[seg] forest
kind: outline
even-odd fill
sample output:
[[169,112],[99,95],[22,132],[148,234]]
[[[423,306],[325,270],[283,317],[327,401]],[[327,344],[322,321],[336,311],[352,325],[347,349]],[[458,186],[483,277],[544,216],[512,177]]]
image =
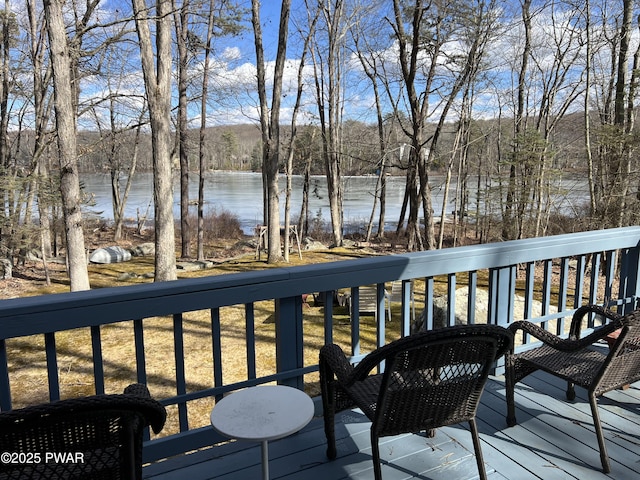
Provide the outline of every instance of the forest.
[[[0,187],[4,204],[0,245],[3,257],[13,263],[21,250],[37,246],[47,258],[57,243],[64,244],[72,290],[88,289],[82,213],[82,174],[93,172],[110,173],[116,243],[122,233],[123,210],[135,172],[154,172],[155,280],[174,280],[176,257],[203,259],[203,177],[211,170],[247,170],[263,172],[264,220],[268,230],[268,262],[282,261],[281,229],[292,223],[291,175],[302,175],[308,190],[310,174],[325,176],[330,208],[332,244],[344,243],[342,204],[345,175],[377,175],[376,217],[366,239],[384,236],[386,176],[401,175],[405,180],[404,202],[395,233],[412,251],[442,246],[432,207],[430,177],[435,173],[455,182],[456,189],[445,190],[446,203],[451,204],[457,225],[487,220],[500,224],[500,239],[507,240],[550,234],[550,219],[560,216],[572,217],[571,228],[594,229],[638,224],[640,190],[638,170],[637,87],[640,68],[639,7],[632,0],[470,0],[307,0],[274,2],[217,0],[46,1],[6,4],[2,14],[0,110]],[[569,173],[583,174],[589,190],[588,203],[572,212],[557,212],[552,201],[556,180]],[[188,178],[200,178],[199,198],[189,198]],[[172,208],[175,180],[182,213],[175,219]],[[498,213],[479,211],[479,199],[492,203]],[[199,204],[197,220],[189,219],[188,204]]]

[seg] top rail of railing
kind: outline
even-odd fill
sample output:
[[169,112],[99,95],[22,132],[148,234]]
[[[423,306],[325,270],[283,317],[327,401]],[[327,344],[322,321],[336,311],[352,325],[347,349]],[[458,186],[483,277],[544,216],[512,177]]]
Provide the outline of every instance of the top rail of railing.
[[0,339],[43,333],[174,313],[295,296],[314,291],[326,291],[368,284],[434,276],[475,270],[506,267],[522,263],[583,255],[601,251],[638,248],[640,241],[640,227],[621,228],[437,250],[333,262],[329,263],[256,271],[124,287],[104,288],[90,291],[2,300],[0,304]]

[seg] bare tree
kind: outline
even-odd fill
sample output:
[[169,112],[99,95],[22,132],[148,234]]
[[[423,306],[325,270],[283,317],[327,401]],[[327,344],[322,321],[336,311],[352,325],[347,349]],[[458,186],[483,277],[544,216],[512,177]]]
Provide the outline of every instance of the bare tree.
[[[118,110],[121,105],[117,100],[118,96],[114,91],[108,98],[109,108],[109,129],[104,129],[98,118],[99,114],[95,113],[97,126],[103,147],[104,156],[108,164],[111,186],[111,195],[114,224],[114,238],[116,242],[122,240],[125,217],[124,213],[128,198],[133,182],[137,166],[138,155],[140,148],[141,130],[144,124],[144,118],[147,112],[143,107],[135,124],[127,125],[123,128],[118,124]],[[124,180],[124,189],[120,186]],[[133,129],[133,138],[130,134]]]
[[297,137],[297,118],[301,107],[301,103],[304,87],[304,78],[305,62],[313,32],[318,19],[317,14],[311,18],[309,31],[301,35],[303,39],[303,46],[298,67],[296,99],[294,105],[291,122],[291,131],[289,141],[287,146],[286,169],[286,186],[284,230],[285,231],[284,242],[284,257],[285,261],[289,262],[289,255],[291,235],[289,234],[290,230],[290,219],[292,188],[293,162],[295,151],[295,144]]
[[191,1],[183,0],[179,8],[174,0],[174,22],[176,33],[177,59],[177,83],[178,99],[177,124],[177,139],[180,170],[180,208],[181,258],[191,258],[191,228],[189,216],[189,173],[188,148],[187,98],[188,68],[188,35],[190,31],[190,15]]
[[[543,139],[543,149],[533,175],[534,191],[532,202],[533,232],[528,232],[536,237],[545,231],[550,210],[552,187],[551,181],[554,174],[552,140],[553,134],[559,122],[580,96],[584,94],[584,72],[573,74],[584,53],[581,45],[580,16],[581,6],[567,6],[557,13],[555,5],[551,5],[549,14],[553,25],[552,34],[549,38],[545,50],[553,55],[550,63],[548,54],[540,59],[534,58],[538,77],[542,81],[539,112],[536,116],[535,127]],[[526,224],[522,219],[521,224]]]
[[[399,47],[399,60],[406,100],[410,113],[410,127],[404,131],[410,139],[409,163],[407,173],[406,188],[409,211],[406,229],[407,245],[409,250],[420,250],[424,248],[423,240],[419,226],[419,211],[422,200],[430,201],[430,187],[427,180],[425,160],[428,154],[426,125],[429,109],[429,102],[436,74],[437,60],[443,45],[440,41],[439,29],[445,16],[436,16],[436,20],[431,26],[434,30],[433,37],[436,41],[428,48],[430,61],[423,69],[427,72],[422,76],[423,67],[421,63],[422,39],[425,32],[427,11],[433,4],[419,0],[407,11],[400,0],[394,0],[394,18],[390,21]],[[425,206],[425,227],[427,245],[434,245],[435,241],[433,226],[433,216],[429,206]],[[409,24],[410,31],[406,32],[405,21]],[[399,230],[402,222],[398,222]]]
[[139,48],[135,45],[129,46],[121,42],[110,46],[105,50],[103,63],[104,67],[103,83],[105,84],[105,99],[96,99],[87,109],[92,112],[96,127],[99,133],[99,140],[94,148],[103,160],[104,169],[108,171],[110,177],[112,213],[114,222],[113,237],[116,242],[122,240],[125,217],[125,209],[135,176],[141,145],[143,127],[148,126],[147,115],[147,106],[144,96],[134,92],[129,92],[126,87],[127,71],[132,66],[127,62],[122,61],[123,55],[127,56],[125,48]]
[[378,145],[379,163],[375,164],[378,174],[374,191],[372,208],[365,235],[365,241],[369,241],[371,237],[377,204],[380,203],[377,237],[381,239],[384,235],[384,228],[387,170],[388,143],[385,130],[384,108],[379,85],[380,79],[384,76],[383,63],[378,57],[383,50],[376,44],[381,24],[374,14],[376,6],[371,4],[372,10],[368,11],[366,17],[372,18],[372,23],[365,26],[365,21],[357,22],[351,30],[355,53],[372,88],[374,98],[378,139]]
[[38,194],[38,208],[42,253],[44,261],[52,256],[52,251],[50,195],[45,194],[50,181],[49,176],[50,172],[47,159],[42,156],[51,141],[52,137],[48,132],[50,110],[54,106],[47,91],[51,80],[52,73],[50,65],[46,63],[46,52],[44,38],[46,34],[46,27],[45,22],[40,21],[34,1],[27,0],[29,43],[29,56],[32,62],[33,87],[34,131],[34,143],[32,157],[32,166],[39,180],[34,183],[34,189]]
[[291,0],[283,0],[281,8],[277,50],[272,91],[271,109],[268,104],[266,70],[260,20],[260,0],[252,0],[252,21],[255,39],[258,92],[260,100],[260,122],[262,139],[263,177],[266,183],[268,244],[268,263],[275,263],[281,259],[280,224],[278,178],[278,171],[280,155],[280,127],[279,123],[283,76],[286,54]]
[[[614,181],[608,186],[616,191],[616,195],[610,195],[611,202],[608,214],[613,217],[613,226],[623,226],[628,192],[630,187],[631,155],[632,150],[637,147],[632,140],[633,121],[635,114],[633,107],[635,88],[633,81],[637,79],[637,70],[629,74],[629,60],[635,1],[630,0],[623,0],[623,14],[620,29],[620,45],[618,55],[618,66],[615,84],[614,115],[614,135],[619,135],[619,141],[612,141],[608,153],[608,168],[610,177]],[[638,68],[638,53],[636,53],[633,67]]]
[[321,19],[316,29],[311,52],[314,75],[316,100],[322,137],[322,142],[333,242],[334,246],[341,246],[343,242],[343,218],[342,151],[344,104],[345,97],[344,87],[346,64],[346,45],[347,33],[358,17],[356,8],[349,12],[347,2],[343,0],[322,0],[311,7],[312,2],[306,1],[307,9],[319,9]]
[[297,153],[301,156],[304,162],[303,173],[302,200],[300,208],[300,213],[297,227],[299,235],[303,237],[307,236],[309,232],[309,197],[311,189],[311,180],[310,182],[311,169],[314,157],[314,148],[316,144],[316,140],[318,129],[311,127],[307,127],[302,133],[298,135],[298,144],[296,149]]
[[583,14],[584,18],[584,29],[585,35],[584,39],[585,53],[585,62],[584,66],[585,74],[585,87],[583,113],[585,127],[584,131],[585,153],[587,160],[587,172],[589,196],[590,217],[595,216],[596,210],[593,153],[591,139],[591,117],[590,113],[591,107],[592,62],[593,48],[591,43],[592,35],[591,6],[591,0],[586,0],[584,6]]
[[[135,21],[139,39],[141,60],[150,117],[152,143],[154,183],[155,257],[155,281],[166,281],[176,279],[175,237],[173,209],[171,154],[172,140],[170,128],[171,94],[171,0],[157,0],[154,20],[150,19],[144,0],[132,0]],[[154,56],[150,25],[154,21],[156,51]]]
[[76,105],[74,101],[76,97],[71,83],[78,78],[72,78],[71,56],[64,22],[61,2],[57,0],[46,0],[44,3],[48,34],[54,87],[55,111],[61,176],[60,180],[67,245],[69,276],[72,291],[86,290],[90,289],[82,225],[82,217],[80,205],[80,189],[77,160],[76,125]]
[[[526,97],[526,89],[527,85],[526,81],[532,46],[532,29],[531,6],[532,0],[521,0],[521,11],[525,37],[522,46],[521,61],[517,81],[517,108],[514,120],[514,140],[513,145],[514,157],[518,157],[518,151],[522,148],[518,144],[518,139],[521,139],[526,128],[525,124],[527,120],[525,115]],[[508,239],[513,239],[518,237],[518,227],[516,223],[517,197],[516,187],[517,177],[517,169],[520,162],[517,158],[513,158],[509,166],[509,179],[505,205],[504,204],[502,234],[503,238]]]
[[205,258],[204,243],[204,211],[205,199],[204,194],[207,147],[207,124],[209,93],[209,86],[211,79],[211,67],[213,51],[213,40],[215,36],[227,34],[236,34],[240,29],[240,14],[236,5],[228,0],[209,0],[203,3],[203,11],[201,15],[206,18],[204,32],[199,36],[193,31],[187,32],[187,44],[189,51],[192,55],[202,54],[202,70],[200,104],[200,120],[198,140],[198,186],[197,219],[197,259],[202,262]]
[[[7,201],[4,210],[5,219],[0,244],[7,248],[7,258],[12,262],[14,247],[24,249],[38,245],[42,252],[43,264],[47,272],[47,261],[52,255],[51,207],[53,203],[60,204],[59,185],[49,175],[49,164],[51,156],[43,154],[55,139],[50,127],[53,105],[51,89],[52,70],[48,60],[46,23],[33,2],[27,1],[26,6],[26,25],[18,26],[16,16],[11,13],[7,3],[2,14],[2,73],[1,94],[2,138],[1,142],[3,175],[2,188],[3,196]],[[28,141],[31,132],[9,126],[8,118],[22,125],[25,113],[33,118],[33,142]],[[28,150],[29,165],[20,165],[17,156],[22,143]],[[19,28],[24,34],[25,54],[17,55],[9,51],[22,47],[17,33]],[[12,111],[16,103],[10,100],[14,94],[24,97],[23,108],[18,112]],[[25,69],[31,73],[32,83],[16,80],[16,74],[22,79]],[[13,201],[18,199],[18,192],[27,192],[26,203],[19,205]],[[37,207],[39,222],[32,222],[31,214]],[[38,239],[32,237],[33,226],[38,224]],[[9,138],[14,139],[12,148]],[[18,171],[23,171],[19,176],[15,175]]]
[[197,248],[197,259],[203,262],[205,258],[204,249],[204,188],[205,160],[206,131],[207,121],[207,103],[209,79],[209,69],[211,58],[212,43],[214,28],[215,17],[214,10],[215,0],[209,0],[206,26],[206,38],[204,44],[204,54],[202,84],[201,113],[199,133],[198,162],[198,205]]

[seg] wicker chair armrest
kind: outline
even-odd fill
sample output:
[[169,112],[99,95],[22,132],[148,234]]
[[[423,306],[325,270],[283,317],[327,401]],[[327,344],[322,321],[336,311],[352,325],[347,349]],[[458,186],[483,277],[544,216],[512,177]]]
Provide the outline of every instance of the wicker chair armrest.
[[508,328],[515,335],[519,329],[531,335],[545,344],[561,351],[569,352],[583,349],[602,339],[611,333],[623,326],[622,317],[618,317],[613,321],[603,326],[596,329],[588,335],[582,338],[563,338],[545,330],[537,324],[527,321],[518,321],[511,324]]
[[416,338],[417,336],[405,337],[377,348],[366,355],[354,368],[352,375],[353,381],[362,380],[366,378],[371,372],[390,356],[402,351],[406,348],[406,343],[411,341],[411,338]]
[[123,393],[127,395],[134,395],[138,397],[145,398],[151,398],[150,392],[145,384],[135,383],[130,385],[125,388]]
[[107,409],[117,409],[134,411],[142,414],[146,421],[152,428],[155,433],[159,433],[162,429],[166,420],[166,410],[160,403],[151,397],[146,386],[139,384],[134,384],[127,387],[124,394],[105,394],[61,400],[4,412],[0,416],[0,431],[4,425],[10,425],[21,419],[35,419],[45,416],[55,415],[57,413],[66,414],[74,412],[96,411]]
[[575,342],[560,337],[544,329],[535,323],[524,320],[514,322],[507,327],[515,336],[519,330],[520,330],[534,337],[540,341],[559,350],[566,351],[571,351],[576,349]]
[[341,348],[341,347],[335,344],[327,344],[320,349],[320,363],[331,371],[336,377],[340,384],[348,384],[352,383],[352,376],[354,368]]
[[574,340],[579,339],[582,325],[585,315],[592,313],[615,321],[623,317],[622,316],[606,308],[596,305],[584,305],[577,309],[572,318],[570,329],[569,338]]
[[380,347],[366,355],[355,367],[348,359],[339,345],[332,344],[323,346],[320,352],[320,359],[335,375],[339,383],[345,386],[349,386],[358,381],[364,380],[370,373],[377,366],[392,352],[398,350],[397,341]]
[[132,384],[125,388],[123,396],[131,396],[135,398],[134,403],[136,407],[143,413],[148,423],[156,434],[160,432],[163,428],[166,420],[167,415],[165,407],[156,400],[152,398],[146,385],[137,383],[136,384]]

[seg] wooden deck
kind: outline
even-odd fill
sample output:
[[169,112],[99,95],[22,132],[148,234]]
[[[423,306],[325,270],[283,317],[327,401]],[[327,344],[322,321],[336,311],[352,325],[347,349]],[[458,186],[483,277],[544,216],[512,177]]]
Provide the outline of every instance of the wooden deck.
[[[611,475],[602,474],[596,438],[584,390],[578,389],[576,402],[564,401],[564,383],[544,374],[534,374],[517,386],[516,396],[518,425],[507,429],[505,418],[506,407],[503,378],[492,378],[486,388],[478,415],[485,464],[490,479],[581,479],[637,479],[640,475],[640,383],[632,385],[630,389],[611,392],[600,401],[600,411],[612,468]],[[336,429],[338,437],[338,458],[331,462],[326,459],[322,418],[316,418],[298,434],[269,444],[271,479],[306,480],[373,479],[368,420],[356,410],[341,413]],[[477,470],[470,436],[465,425],[440,428],[433,439],[419,435],[405,435],[380,439],[384,480],[413,479],[440,479],[453,480],[477,478]],[[145,467],[144,477],[155,480],[180,478],[189,480],[212,479],[260,479],[260,450],[258,445],[244,442],[233,442],[226,445],[178,457]]]

